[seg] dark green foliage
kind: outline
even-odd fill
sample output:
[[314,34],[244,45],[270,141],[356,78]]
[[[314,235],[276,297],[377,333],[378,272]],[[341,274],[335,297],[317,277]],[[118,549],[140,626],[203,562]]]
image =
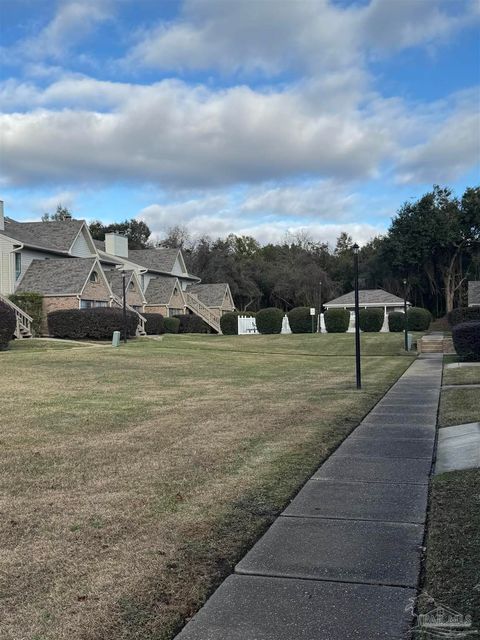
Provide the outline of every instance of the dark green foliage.
[[288,312],[288,317],[289,323],[292,333],[312,333],[312,318],[313,320],[313,332],[317,331],[317,315],[311,316],[309,307],[297,307]]
[[282,310],[274,307],[259,310],[256,316],[256,322],[257,330],[262,334],[277,334],[281,333],[283,318],[284,314]]
[[452,330],[452,334],[454,346],[457,353],[463,360],[472,361],[480,361],[480,321],[467,321],[454,326]]
[[462,322],[471,321],[480,321],[480,307],[460,307],[452,310],[448,315],[448,322],[451,328]]
[[164,317],[159,313],[142,313],[141,315],[146,319],[145,330],[148,335],[159,335],[165,333],[164,322]]
[[381,330],[384,320],[384,310],[379,308],[366,308],[359,310],[359,324],[361,331],[366,332],[378,332]]
[[37,336],[40,335],[43,312],[42,304],[43,302],[43,296],[35,292],[24,292],[10,295],[9,298],[12,302],[27,314],[32,317],[32,329],[33,335]]
[[[61,310],[50,312],[47,317],[49,333],[53,337],[73,339],[111,339],[114,331],[120,331],[123,337],[124,322],[122,309],[108,307],[104,308]],[[138,323],[138,318],[135,313],[127,311],[127,328],[128,336],[135,336]]]
[[149,228],[145,222],[133,218],[124,222],[105,225],[99,221],[94,221],[88,226],[93,239],[104,241],[106,233],[117,233],[126,236],[128,240],[129,249],[145,249],[148,245],[148,240],[151,233]]
[[209,333],[210,329],[209,325],[203,321],[200,317],[194,314],[178,314],[173,317],[180,321],[178,333]]
[[432,320],[432,316],[430,312],[426,309],[419,307],[412,307],[407,310],[407,322],[408,330],[413,331],[426,331],[429,327]]
[[325,325],[328,333],[343,333],[347,331],[349,326],[350,320],[350,311],[343,309],[327,309],[324,315]]
[[7,350],[9,341],[13,338],[16,324],[15,312],[7,304],[0,300],[0,351]]
[[241,315],[237,312],[229,312],[221,316],[220,321],[221,330],[224,335],[238,335],[238,316]]
[[405,328],[405,314],[401,312],[390,312],[388,315],[388,326],[390,332],[402,332]]
[[180,321],[177,317],[165,317],[164,320],[164,325],[165,333],[170,333],[175,334],[179,333]]

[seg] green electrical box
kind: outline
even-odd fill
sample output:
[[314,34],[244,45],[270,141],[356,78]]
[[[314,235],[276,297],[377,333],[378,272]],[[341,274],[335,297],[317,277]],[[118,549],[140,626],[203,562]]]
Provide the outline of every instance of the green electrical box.
[[120,331],[114,331],[113,333],[112,342],[112,346],[114,347],[118,347],[120,344]]

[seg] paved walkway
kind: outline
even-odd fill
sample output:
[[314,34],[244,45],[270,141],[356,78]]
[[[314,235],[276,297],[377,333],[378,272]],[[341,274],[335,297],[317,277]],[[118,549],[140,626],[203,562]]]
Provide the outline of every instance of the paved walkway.
[[427,505],[428,487],[435,442],[435,428],[442,373],[442,360],[440,356],[419,357],[355,430],[320,468],[266,533],[236,567],[235,574],[229,577],[179,635],[178,640],[407,640],[411,618],[407,605],[415,595],[419,575]]

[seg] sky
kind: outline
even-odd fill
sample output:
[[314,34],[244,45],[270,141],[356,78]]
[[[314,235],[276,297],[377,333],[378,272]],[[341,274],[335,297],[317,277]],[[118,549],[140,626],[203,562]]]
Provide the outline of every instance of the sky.
[[5,214],[17,220],[35,220],[61,203],[78,218],[108,222],[135,217],[145,221],[158,239],[175,225],[185,226],[193,237],[248,234],[265,244],[299,232],[333,246],[340,231],[347,231],[360,245],[387,229],[392,217],[404,201],[418,198],[437,184],[450,186],[457,195],[480,182],[480,0],[161,0],[0,0],[0,197],[5,203]]

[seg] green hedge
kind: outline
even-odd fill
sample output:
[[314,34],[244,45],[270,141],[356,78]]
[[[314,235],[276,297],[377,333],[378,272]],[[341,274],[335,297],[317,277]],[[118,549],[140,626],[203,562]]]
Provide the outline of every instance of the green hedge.
[[324,314],[325,327],[328,333],[345,333],[348,329],[350,321],[350,311],[343,309],[327,309]]
[[[124,326],[123,309],[107,307],[100,308],[62,310],[54,311],[48,314],[47,318],[49,333],[53,337],[73,339],[111,339],[114,331],[120,331],[123,338]],[[138,323],[138,316],[134,313],[127,310],[127,335],[131,337],[135,336]]]
[[256,322],[257,330],[262,334],[277,334],[281,333],[283,318],[284,314],[282,310],[274,307],[262,309],[256,313]]
[[430,312],[426,309],[418,307],[412,307],[407,310],[407,324],[408,330],[413,331],[426,331],[429,327],[432,320],[432,316]]
[[447,317],[450,327],[453,327],[458,324],[469,321],[480,321],[480,307],[461,307],[455,309],[448,313]]
[[222,315],[220,319],[220,325],[223,335],[238,335],[238,317],[240,314],[236,312],[229,312]]
[[179,333],[180,321],[178,318],[174,317],[165,317],[164,319],[164,323],[165,333],[168,333],[175,334]]
[[312,333],[312,317],[313,319],[313,331],[317,331],[317,315],[311,316],[309,307],[297,307],[288,312],[287,316],[288,316],[289,323],[292,333]]
[[159,335],[165,333],[164,322],[164,317],[159,313],[142,313],[141,315],[146,319],[145,330],[148,335]]
[[200,317],[194,314],[177,314],[179,315],[172,316],[180,321],[179,328],[179,333],[209,333],[210,329],[209,325],[203,321]]
[[469,321],[455,325],[452,330],[452,336],[455,349],[457,353],[463,360],[470,361],[480,361],[480,321]]
[[359,324],[361,331],[366,332],[380,332],[384,322],[384,310],[380,308],[365,308],[359,310]]
[[388,326],[390,332],[399,332],[404,331],[405,327],[405,314],[401,312],[390,312],[388,315]]
[[41,334],[41,326],[43,314],[43,296],[35,292],[23,292],[10,295],[9,298],[12,302],[27,314],[32,317],[32,332],[35,337]]
[[8,347],[9,341],[13,338],[16,326],[16,322],[15,313],[12,308],[2,301],[0,301],[0,351],[5,351]]

